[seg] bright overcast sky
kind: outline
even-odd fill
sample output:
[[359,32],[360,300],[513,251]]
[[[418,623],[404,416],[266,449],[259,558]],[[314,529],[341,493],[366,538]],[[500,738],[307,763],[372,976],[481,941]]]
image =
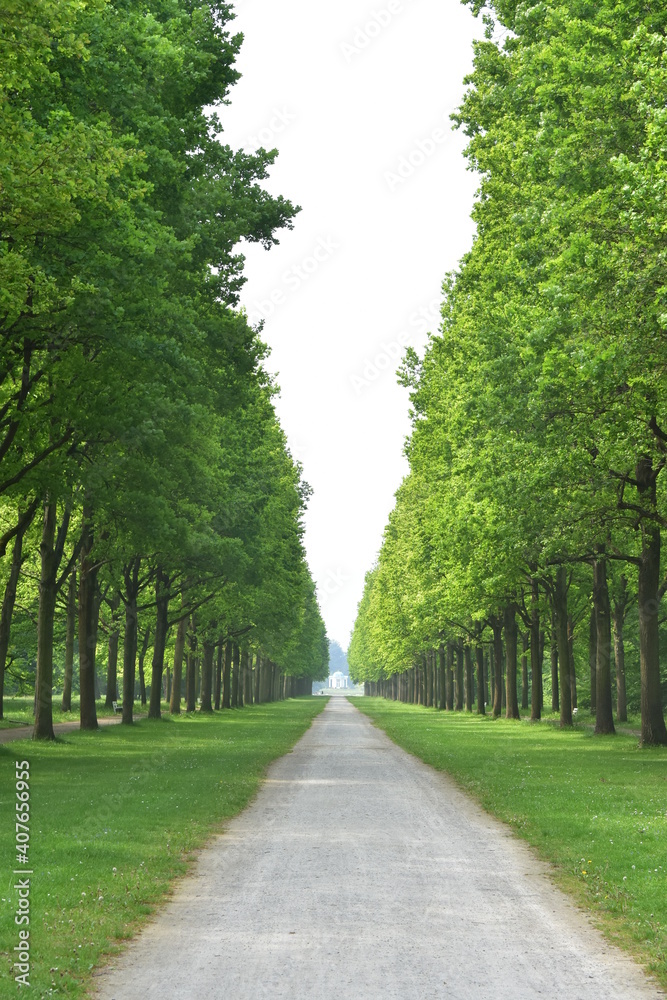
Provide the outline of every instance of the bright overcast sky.
[[476,184],[463,159],[464,137],[452,131],[448,116],[461,100],[464,75],[471,69],[473,37],[482,35],[482,27],[457,0],[339,0],[335,4],[302,0],[238,0],[235,26],[245,37],[238,65],[243,77],[231,91],[231,105],[223,111],[227,142],[233,147],[279,149],[267,188],[301,206],[293,231],[280,234],[280,244],[268,252],[256,247],[248,248],[243,302],[252,320],[265,319],[263,338],[271,347],[270,369],[277,373],[282,394],[276,406],[291,448],[313,490],[306,521],[307,552],[329,636],[347,648],[366,574],[376,558],[394,495],[408,467],[401,451],[409,428],[407,392],[396,384],[395,371],[403,344],[423,348],[429,330],[437,330],[441,281],[471,245],[473,229],[469,216]]

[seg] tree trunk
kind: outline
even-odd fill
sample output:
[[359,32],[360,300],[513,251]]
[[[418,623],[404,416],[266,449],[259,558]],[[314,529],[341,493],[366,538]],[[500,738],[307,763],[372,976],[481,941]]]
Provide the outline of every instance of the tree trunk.
[[591,714],[595,714],[596,710],[597,686],[596,675],[597,653],[597,627],[594,600],[593,596],[593,605],[590,616],[589,625],[589,644],[588,648],[589,656],[590,684],[590,702]]
[[627,722],[627,710],[624,639],[624,626],[626,610],[628,601],[627,594],[627,580],[623,574],[620,579],[620,588],[619,593],[613,604],[613,627],[617,698],[617,717],[619,722]]
[[464,681],[463,658],[463,647],[460,641],[456,645],[456,711],[462,711],[464,706]]
[[476,626],[476,637],[475,654],[477,677],[477,714],[481,715],[485,715],[485,691],[484,668],[484,652],[481,640],[481,625]]
[[568,619],[568,640],[570,671],[571,699],[572,709],[577,708],[577,689],[576,668],[574,654],[574,623],[572,618],[569,614]]
[[187,622],[184,617],[178,622],[175,642],[172,687],[170,703],[170,714],[175,715],[179,715],[181,711],[182,670],[186,636]]
[[222,675],[223,653],[223,642],[221,638],[217,645],[216,663],[215,672],[214,699],[214,707],[216,711],[220,709],[222,689]]
[[196,624],[194,617],[191,617],[188,637],[189,641],[189,647],[186,662],[186,713],[193,713],[196,709],[196,649],[197,645]]
[[[225,655],[223,673],[223,688],[222,709],[231,709],[231,697],[232,693],[231,688],[231,673],[233,653],[233,644],[231,639],[228,639],[225,644]],[[263,700],[268,700],[268,697],[264,697]],[[267,670],[267,680],[268,678],[269,670]]]
[[213,663],[215,647],[211,641],[204,639],[203,644],[202,683],[201,692],[201,702],[200,711],[208,713],[213,712],[212,697]]
[[141,705],[144,706],[147,704],[147,697],[145,681],[144,664],[147,651],[150,639],[150,628],[147,628],[144,633],[144,636],[138,659],[138,664],[140,687],[140,697]]
[[472,713],[473,699],[473,673],[471,648],[467,642],[463,647],[464,670],[465,700],[465,710]]
[[133,713],[135,690],[136,660],[138,640],[138,623],[137,600],[139,589],[139,578],[140,558],[136,557],[124,570],[125,590],[125,625],[123,655],[123,702],[122,723],[128,725],[133,724]]
[[445,710],[446,706],[446,671],[445,652],[444,645],[440,644],[438,651],[439,692],[439,699],[438,706],[440,710]]
[[23,560],[23,542],[25,534],[33,518],[24,516],[19,518],[18,530],[15,536],[9,573],[5,588],[0,617],[0,719],[4,719],[4,682],[7,657],[10,640],[12,618],[15,604],[17,587]]
[[84,508],[83,523],[83,543],[81,554],[79,584],[79,615],[78,619],[79,631],[78,638],[79,656],[80,706],[80,729],[93,730],[98,729],[95,698],[96,623],[98,607],[97,580],[98,568],[92,556],[93,538],[90,522],[90,512]]
[[506,719],[520,719],[517,696],[517,648],[518,632],[516,620],[516,605],[512,603],[505,608],[504,615],[505,646],[506,654]]
[[261,653],[259,651],[256,656],[255,676],[254,697],[254,703],[259,704],[261,700],[262,666],[263,661]]
[[93,677],[94,699],[96,701],[101,699],[101,692],[97,667],[97,654],[99,631],[99,624],[102,600],[102,595],[98,570],[96,567],[95,576],[95,585],[93,599],[92,649],[94,650],[93,663]]
[[560,691],[560,726],[564,727],[572,725],[572,708],[571,699],[568,627],[567,592],[568,587],[566,567],[562,566],[557,569],[555,577],[554,602],[554,608],[556,623],[556,637],[558,652]]
[[162,677],[164,669],[164,659],[169,625],[168,618],[171,580],[162,568],[158,566],[156,574],[155,587],[156,611],[156,626],[154,642],[151,675],[151,688],[148,718],[155,719],[161,718]]
[[524,631],[521,635],[522,644],[521,667],[522,690],[521,705],[521,709],[528,709],[529,705],[528,653],[529,651],[529,633]]
[[244,649],[242,652],[242,673],[243,695],[243,701],[244,705],[252,705],[252,686],[251,681],[252,661],[252,657],[248,650]]
[[596,624],[596,683],[596,717],[595,734],[610,734],[615,732],[612,707],[611,674],[611,614],[607,578],[607,560],[602,553],[594,562],[593,570],[594,574],[593,595]]
[[663,714],[661,694],[659,652],[660,558],[661,538],[659,525],[644,519],[641,526],[642,542],[642,551],[639,564],[638,585],[641,701],[641,741],[643,745],[667,745],[667,731]]
[[40,546],[41,565],[39,587],[37,667],[35,701],[35,720],[33,738],[54,740],[52,703],[53,655],[53,635],[56,598],[57,554],[55,550],[56,506],[54,502],[48,500],[44,507],[43,531]]
[[446,709],[453,712],[454,702],[454,690],[453,671],[454,649],[452,643],[448,641],[446,649]]
[[551,683],[552,689],[552,712],[559,712],[559,671],[558,654],[557,631],[556,616],[552,607],[551,625],[550,648]]
[[74,658],[74,650],[77,615],[77,576],[75,570],[70,576],[67,594],[67,608],[64,676],[61,712],[71,712],[71,701],[73,680]]
[[232,688],[231,707],[235,708],[239,707],[239,690],[240,686],[239,682],[240,660],[240,651],[237,644],[233,642],[232,653]]
[[120,594],[116,593],[109,605],[111,613],[111,622],[108,643],[108,651],[105,708],[113,708],[113,702],[118,701],[117,682],[118,654],[120,635],[120,623],[118,617],[118,611],[120,604]]
[[490,694],[489,703],[493,710],[493,704],[495,697],[495,667],[494,658],[495,660],[493,637],[488,650],[489,685],[490,689]]
[[532,681],[531,696],[531,721],[537,721],[541,719],[542,701],[542,652],[539,613],[539,582],[534,576],[531,581],[531,615],[530,650]]
[[494,718],[500,717],[502,711],[502,689],[503,685],[502,668],[502,633],[503,621],[498,617],[493,617],[490,622],[493,634],[494,670],[494,690],[493,713]]

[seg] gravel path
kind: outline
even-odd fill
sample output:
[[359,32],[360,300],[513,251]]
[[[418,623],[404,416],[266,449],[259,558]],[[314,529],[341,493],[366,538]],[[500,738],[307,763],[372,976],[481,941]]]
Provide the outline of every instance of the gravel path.
[[201,853],[194,874],[181,881],[170,903],[98,980],[98,1000],[257,1000],[261,998],[300,1000],[556,1000],[647,1000],[661,995],[623,954],[609,947],[581,914],[548,880],[543,866],[500,824],[488,817],[447,779],[395,746],[346,700],[333,698],[294,750],[270,767],[267,780],[253,804]]

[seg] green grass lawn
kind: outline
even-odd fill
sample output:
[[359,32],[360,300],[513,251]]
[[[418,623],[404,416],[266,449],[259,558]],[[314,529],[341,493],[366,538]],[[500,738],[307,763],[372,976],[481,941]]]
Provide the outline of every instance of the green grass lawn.
[[[4,717],[0,722],[0,729],[33,724],[35,719],[33,711],[34,701],[33,697],[5,697],[4,702]],[[62,712],[60,708],[61,694],[53,701],[53,720],[54,724],[79,721],[79,698],[72,698],[72,712]],[[113,709],[105,708],[103,697],[95,703],[98,717],[106,717],[114,715]],[[143,714],[148,710],[136,702],[135,707],[135,714]],[[163,702],[163,710],[168,711],[169,705]]]
[[30,916],[31,990],[23,990],[23,996],[83,997],[92,970],[131,936],[168,891],[174,878],[186,871],[193,854],[224,821],[242,810],[253,796],[269,763],[289,750],[325,706],[326,699],[304,698],[232,711],[140,722],[131,727],[110,726],[93,733],[73,731],[54,743],[13,742],[0,747],[0,854],[2,861],[0,944],[0,978],[6,984],[0,991],[3,998],[18,995],[22,988],[13,982],[12,951],[19,942],[14,916],[18,903],[15,851],[15,761],[30,761]]
[[562,731],[552,725],[449,713],[377,699],[356,699],[354,703],[396,743],[435,768],[449,773],[490,812],[505,821],[537,850],[540,856],[553,864],[558,883],[594,914],[599,925],[609,937],[629,950],[667,987],[667,748],[639,749],[636,736],[595,737],[582,720],[574,731]]

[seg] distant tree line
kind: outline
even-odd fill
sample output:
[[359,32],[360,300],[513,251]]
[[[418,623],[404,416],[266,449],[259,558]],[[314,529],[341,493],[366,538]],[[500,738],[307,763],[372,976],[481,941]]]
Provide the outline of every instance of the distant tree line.
[[2,578],[0,629],[0,718],[4,683],[35,689],[35,737],[52,738],[54,684],[59,685],[64,709],[79,688],[81,727],[95,728],[99,673],[106,673],[106,702],[122,699],[124,723],[133,719],[135,694],[148,702],[148,716],[159,717],[161,696],[171,695],[171,712],[180,712],[183,691],[190,711],[199,697],[203,711],[307,691],[311,679],[327,676],[328,644],[303,546],[303,515],[309,493],[274,412],[275,386],[263,366],[268,351],[238,305],[244,259],[237,246],[245,240],[270,248],[297,210],[261,187],[276,152],[239,153],[223,143],[219,113],[238,74],[234,67],[242,36],[230,33],[231,7],[214,0],[37,0],[3,5],[0,14],[0,547]]
[[[565,727],[583,694],[601,734],[626,718],[628,695],[640,710],[643,743],[667,744],[663,707],[665,637],[660,605],[667,586],[660,536],[667,525],[667,270],[664,262],[667,227],[667,8],[646,2],[567,2],[527,4],[498,0],[485,7],[486,38],[475,45],[474,67],[456,123],[468,135],[467,159],[479,177],[474,244],[457,271],[445,279],[441,326],[422,359],[409,350],[400,376],[412,393],[412,432],[406,447],[411,470],[399,489],[377,564],[369,573],[348,655],[352,674],[378,693],[445,709],[464,708],[517,718],[522,707],[539,720],[546,692]],[[625,669],[626,645],[638,675]],[[476,15],[485,6],[470,0]]]

